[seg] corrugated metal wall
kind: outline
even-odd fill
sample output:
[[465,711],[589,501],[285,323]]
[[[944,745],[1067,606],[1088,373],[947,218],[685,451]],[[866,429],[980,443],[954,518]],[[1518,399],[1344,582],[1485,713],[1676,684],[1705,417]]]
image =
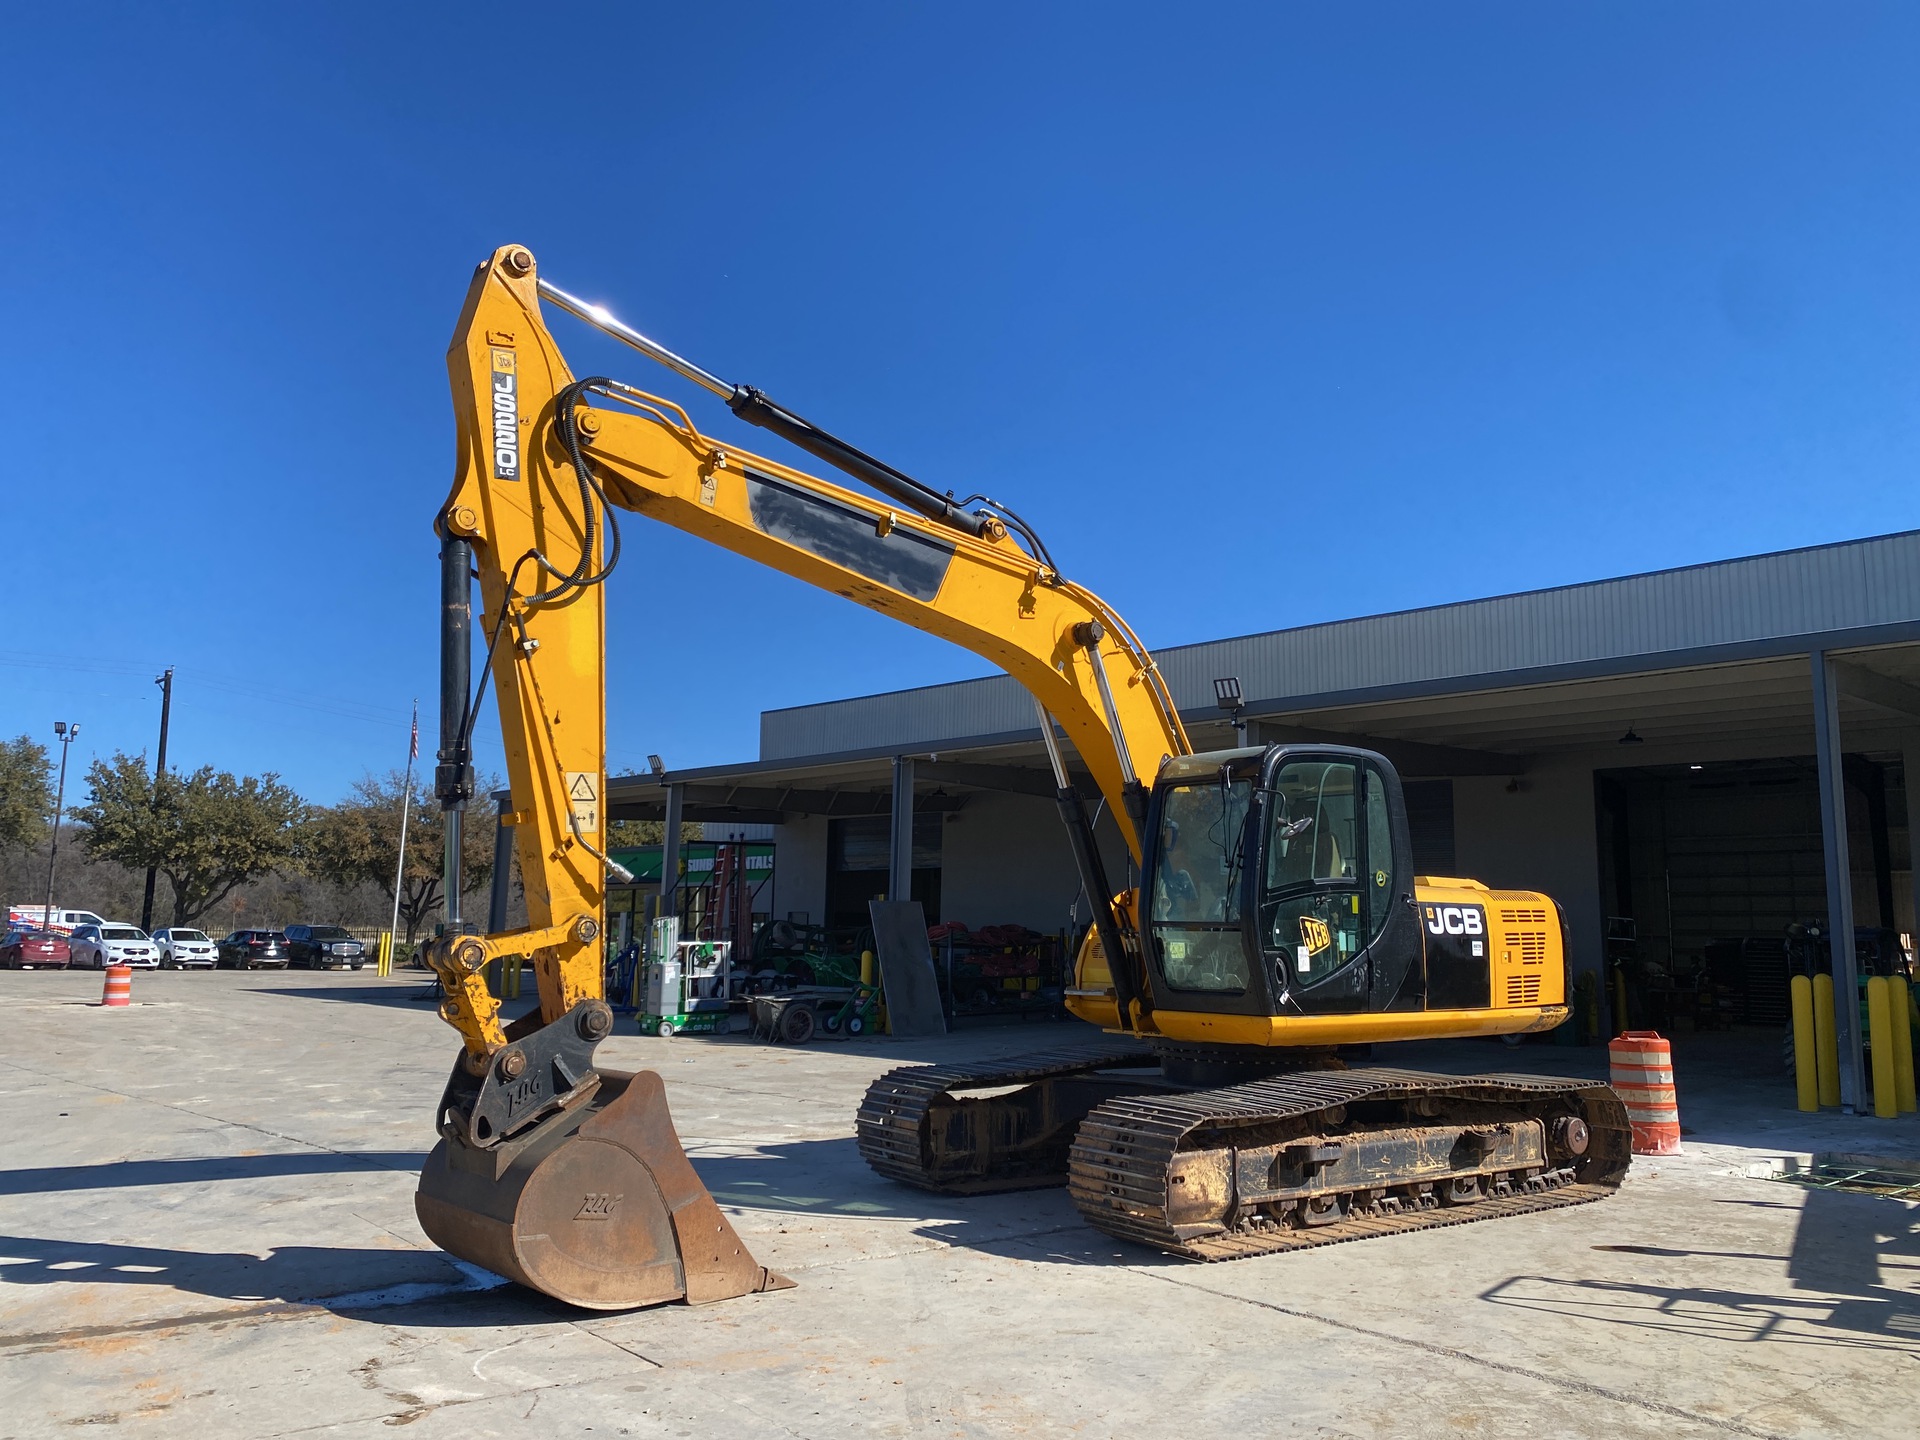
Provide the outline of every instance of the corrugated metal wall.
[[[1251,704],[1607,661],[1644,657],[1654,669],[1659,655],[1920,621],[1920,531],[1860,541],[1160,650],[1160,665],[1181,708],[1211,708],[1213,678],[1238,673]],[[964,738],[1035,730],[1031,701],[1009,677],[995,677],[762,713],[762,760],[894,746],[921,749]]]

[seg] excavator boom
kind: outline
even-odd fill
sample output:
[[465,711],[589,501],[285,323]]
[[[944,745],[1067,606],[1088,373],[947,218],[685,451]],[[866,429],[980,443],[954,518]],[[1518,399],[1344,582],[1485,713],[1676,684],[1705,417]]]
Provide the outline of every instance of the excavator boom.
[[[465,1042],[438,1109],[442,1139],[424,1171],[416,1205],[426,1232],[446,1249],[577,1304],[603,1306],[724,1297],[785,1284],[755,1265],[692,1172],[668,1119],[658,1077],[597,1070],[593,1050],[613,1027],[601,988],[605,888],[605,582],[619,560],[618,512],[639,512],[964,646],[1014,674],[1036,698],[1066,816],[1110,954],[1130,953],[1136,941],[1104,877],[1081,795],[1070,782],[1053,725],[1076,749],[1139,860],[1149,780],[1166,757],[1191,748],[1147,650],[1099,597],[1060,577],[1031,531],[987,502],[972,510],[816,427],[750,387],[730,385],[538,277],[525,248],[505,246],[476,271],[447,357],[458,425],[456,480],[436,519],[442,562],[442,705],[436,791],[448,819],[448,924],[427,952],[445,987],[441,1013]],[[543,296],[724,398],[733,412],[873,486],[878,499],[709,437],[672,401],[604,377],[575,378],[542,318]],[[527,914],[525,929],[484,935],[460,916],[459,826],[475,788],[471,741],[482,693],[490,684],[499,709]],[[530,957],[541,1001],[536,1013],[505,1027],[484,975],[491,959]],[[1116,965],[1122,1009],[1143,999]],[[480,614],[472,615],[470,575],[479,577]]]

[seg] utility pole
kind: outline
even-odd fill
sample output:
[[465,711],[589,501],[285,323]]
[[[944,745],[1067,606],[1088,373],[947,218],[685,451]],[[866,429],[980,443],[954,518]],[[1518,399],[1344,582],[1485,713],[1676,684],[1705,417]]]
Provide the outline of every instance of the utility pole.
[[[173,667],[168,667],[164,673],[153,682],[163,689],[163,702],[155,767],[153,800],[154,808],[158,806],[160,783],[165,773],[172,684],[174,673]],[[158,868],[150,865],[147,869],[140,929],[150,932]]]
[[69,747],[78,734],[79,725],[57,720],[54,725],[55,734],[61,745],[61,762],[51,838],[46,906],[43,924],[49,930],[53,928],[55,879],[60,822],[64,812],[64,784]]
[[393,910],[390,928],[390,945],[396,945],[401,895],[404,887],[405,849],[411,794],[411,780],[414,762],[418,754],[418,707],[416,698],[413,708],[408,757],[403,784],[403,801],[393,897]]

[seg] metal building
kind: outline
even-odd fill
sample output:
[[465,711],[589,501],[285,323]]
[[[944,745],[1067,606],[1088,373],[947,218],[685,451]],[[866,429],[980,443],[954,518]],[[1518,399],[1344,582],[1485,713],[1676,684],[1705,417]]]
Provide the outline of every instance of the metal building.
[[[1785,978],[1776,947],[1788,922],[1823,922],[1838,936],[1866,926],[1912,935],[1916,909],[1905,778],[1920,755],[1920,531],[1158,650],[1156,655],[1200,749],[1234,744],[1228,718],[1215,704],[1215,678],[1239,677],[1252,741],[1337,741],[1385,752],[1406,780],[1419,869],[1555,894],[1568,917],[1578,969],[1599,972],[1625,946],[1647,974],[1706,975],[1733,1024],[1784,1024]],[[612,814],[775,826],[775,913],[829,922],[859,913],[872,894],[913,892],[934,916],[1056,930],[1073,918],[1078,891],[1029,699],[1002,676],[763,713],[757,760],[611,781]],[[1857,1017],[1841,1004],[1843,1100],[1857,1108],[1863,1092]],[[1853,947],[1835,946],[1836,985],[1847,994]],[[1108,826],[1111,874],[1124,874],[1124,854]]]

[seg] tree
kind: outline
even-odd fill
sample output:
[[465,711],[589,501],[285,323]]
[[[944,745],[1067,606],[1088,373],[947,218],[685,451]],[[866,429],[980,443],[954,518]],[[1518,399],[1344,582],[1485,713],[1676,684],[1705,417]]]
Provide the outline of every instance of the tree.
[[0,741],[0,854],[29,849],[45,836],[55,799],[50,778],[51,764],[48,748],[24,734],[11,741]]
[[[303,861],[314,875],[346,887],[370,880],[391,900],[393,893],[405,779],[397,770],[380,779],[368,774],[355,784],[349,799],[316,811],[303,829],[300,846]],[[409,945],[426,921],[443,905],[444,817],[421,781],[416,780],[408,822],[399,914]],[[489,807],[470,809],[462,835],[463,870],[467,885],[476,889],[487,883],[492,871],[494,825]],[[495,786],[483,781],[478,788],[482,795]]]
[[117,752],[109,761],[95,761],[88,771],[89,802],[71,812],[87,829],[82,841],[91,857],[115,861],[132,869],[157,868],[171,886],[174,925],[192,925],[240,885],[283,867],[293,855],[296,829],[308,807],[276,774],[240,777],[205,766],[185,776],[170,772],[155,785],[144,757]]
[[[633,848],[664,843],[665,822],[661,820],[613,820],[607,825],[607,845],[609,850]],[[683,844],[704,840],[704,826],[699,822],[682,822],[679,841]]]

